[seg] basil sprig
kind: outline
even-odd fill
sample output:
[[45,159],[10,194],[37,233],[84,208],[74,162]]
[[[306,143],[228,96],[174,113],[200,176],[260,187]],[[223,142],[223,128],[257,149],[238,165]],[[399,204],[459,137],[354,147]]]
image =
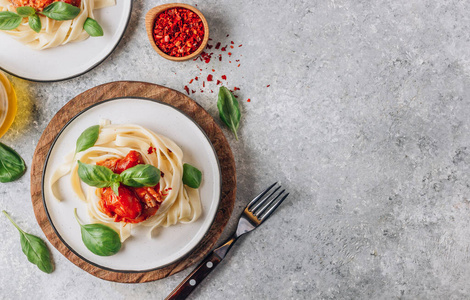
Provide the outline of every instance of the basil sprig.
[[95,37],[103,36],[104,33],[102,28],[99,23],[95,20],[91,18],[87,18],[85,22],[84,23],[83,28],[90,36]]
[[0,30],[12,30],[18,27],[21,23],[23,18],[17,14],[12,12],[6,11],[2,12],[0,12]]
[[80,13],[80,8],[64,2],[54,2],[49,5],[43,9],[44,10],[40,13],[52,19],[60,21],[68,20],[72,20],[73,19]]
[[100,126],[98,125],[94,125],[84,130],[77,140],[76,144],[76,148],[75,152],[77,153],[88,149],[93,146],[96,142],[99,136]]
[[7,146],[0,142],[0,182],[4,183],[13,181],[21,177],[25,173],[26,167],[24,161],[18,153],[11,148]]
[[217,107],[219,111],[219,115],[222,120],[232,131],[235,135],[235,136],[238,141],[237,131],[239,127],[241,115],[238,102],[234,96],[230,91],[230,90],[225,87],[220,87],[218,97]]
[[4,209],[3,212],[10,221],[18,230],[20,234],[20,238],[22,250],[30,262],[34,264],[42,271],[46,273],[51,273],[54,269],[53,265],[51,261],[50,254],[47,245],[38,237],[27,233],[22,230],[12,219]]
[[74,214],[76,219],[81,229],[82,240],[86,247],[93,253],[100,256],[110,256],[115,254],[119,251],[121,247],[121,243],[120,238],[118,233],[111,228],[105,225],[101,224],[89,224],[83,225],[80,221],[77,214],[77,210],[75,207]]
[[41,21],[39,16],[36,14],[33,15],[28,17],[28,23],[31,29],[38,33],[41,31],[42,27]]
[[183,183],[190,187],[195,189],[199,188],[200,185],[202,180],[202,173],[200,170],[193,166],[189,164],[185,163],[183,166]]
[[121,183],[128,186],[135,187],[145,187],[143,186],[151,187],[157,185],[160,179],[160,170],[152,165],[147,164],[143,165],[143,164],[135,166],[124,171],[120,174],[116,174],[109,169],[103,166],[82,163],[81,161],[77,161],[79,165],[78,170],[78,174],[81,180],[87,184],[98,188],[111,187],[116,195],[119,195],[118,189]]
[[21,7],[17,7],[17,9],[16,10],[18,15],[22,17],[28,17],[33,15],[36,14],[36,10],[33,8],[29,6],[25,6]]

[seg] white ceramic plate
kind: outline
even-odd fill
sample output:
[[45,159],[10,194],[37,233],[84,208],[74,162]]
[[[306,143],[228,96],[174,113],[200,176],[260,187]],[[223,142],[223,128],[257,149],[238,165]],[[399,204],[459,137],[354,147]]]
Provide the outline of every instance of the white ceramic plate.
[[[62,130],[51,147],[45,166],[43,176],[43,198],[46,211],[53,226],[60,239],[64,242],[66,246],[83,259],[102,268],[124,272],[148,271],[162,267],[176,261],[191,252],[194,247],[200,242],[212,224],[219,205],[221,190],[221,178],[218,158],[209,139],[196,123],[187,116],[173,107],[150,99],[134,98],[116,98],[95,105],[83,111],[71,120]],[[86,223],[90,223],[86,210],[86,204],[70,191],[70,184],[68,176],[62,178],[58,185],[60,194],[65,198],[62,202],[55,201],[49,188],[50,178],[54,170],[62,164],[64,156],[75,149],[76,140],[83,130],[98,123],[102,117],[111,120],[113,124],[120,124],[131,123],[143,126],[157,133],[162,134],[170,138],[183,149],[184,161],[198,167],[203,173],[203,181],[199,189],[203,208],[202,216],[196,222],[189,224],[178,224],[166,228],[156,229],[151,239],[147,236],[148,228],[141,226],[133,229],[133,236],[125,241],[120,251],[115,255],[107,257],[98,256],[92,253],[86,248],[81,239],[80,228],[73,216],[73,209],[78,207],[78,214]]]
[[90,70],[102,62],[115,48],[121,39],[124,33],[131,15],[132,0],[117,0],[115,6],[103,8],[94,11],[95,17],[103,28],[105,34],[101,37],[89,38],[87,40],[75,43],[71,43],[51,49],[40,50],[33,50],[17,41],[12,37],[0,32],[0,68],[9,73],[15,76],[34,81],[58,81],[72,78],[80,75]]

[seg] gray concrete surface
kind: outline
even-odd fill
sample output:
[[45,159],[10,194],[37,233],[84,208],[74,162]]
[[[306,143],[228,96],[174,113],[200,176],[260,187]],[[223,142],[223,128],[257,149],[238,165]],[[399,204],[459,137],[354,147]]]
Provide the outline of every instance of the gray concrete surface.
[[[229,88],[237,87],[243,114],[238,143],[226,129],[237,163],[238,195],[234,213],[224,236],[234,228],[235,217],[251,197],[269,183],[279,179],[292,194],[267,224],[236,244],[229,256],[192,295],[193,299],[469,299],[470,252],[470,4],[466,1],[381,1],[274,1],[264,4],[260,1],[206,1],[197,3],[210,23],[212,43],[234,44],[231,65],[225,52],[222,61],[173,63],[158,57],[147,41],[143,16],[152,7],[163,2],[136,0],[131,22],[121,43],[107,60],[89,73],[71,80],[55,83],[34,83],[12,78],[13,84],[20,88],[21,110],[13,127],[1,140],[20,151],[29,167],[36,143],[50,119],[69,99],[93,86],[115,80],[141,80],[160,84],[181,91],[191,78],[226,75]],[[17,231],[1,216],[2,240],[0,244],[0,299],[162,299],[189,273],[190,269],[160,281],[136,285],[112,283],[95,278],[72,264],[52,248],[56,271],[48,276],[29,263],[21,252]],[[29,197],[29,173],[15,183],[0,184],[0,207],[10,212],[25,230],[44,237],[34,217]],[[191,95],[218,121],[214,82]]]

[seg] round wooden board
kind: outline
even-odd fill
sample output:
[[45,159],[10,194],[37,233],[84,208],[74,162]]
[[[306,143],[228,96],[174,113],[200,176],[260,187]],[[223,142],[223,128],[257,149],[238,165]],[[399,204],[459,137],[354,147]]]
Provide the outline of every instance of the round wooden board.
[[[34,154],[31,169],[31,192],[33,207],[37,221],[48,239],[54,247],[73,263],[94,276],[111,281],[127,283],[137,283],[157,280],[176,273],[190,266],[205,256],[216,243],[229,219],[234,206],[236,191],[236,172],[234,159],[229,145],[223,133],[214,120],[201,106],[185,95],[174,90],[150,83],[140,82],[120,81],[104,84],[90,89],[75,97],[59,110],[57,114],[53,117],[40,138]],[[124,273],[105,270],[90,264],[77,256],[61,242],[49,221],[44,206],[42,195],[42,175],[46,158],[51,145],[59,132],[71,118],[89,106],[116,97],[141,97],[158,100],[174,106],[185,113],[198,123],[210,139],[216,151],[220,165],[222,181],[221,201],[213,223],[204,238],[190,254],[178,261],[167,266],[153,271],[136,273]]]

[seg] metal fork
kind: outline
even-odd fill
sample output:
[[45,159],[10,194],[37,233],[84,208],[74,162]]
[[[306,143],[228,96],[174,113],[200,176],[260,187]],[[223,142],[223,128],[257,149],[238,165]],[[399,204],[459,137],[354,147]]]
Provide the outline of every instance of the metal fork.
[[200,263],[196,269],[183,280],[170,294],[165,300],[185,299],[212,270],[224,259],[228,252],[239,237],[255,229],[270,217],[271,215],[287,197],[290,193],[285,193],[285,189],[279,191],[281,187],[277,182],[270,186],[253,199],[245,208],[239,219],[237,229],[232,235],[224,244],[213,251]]

